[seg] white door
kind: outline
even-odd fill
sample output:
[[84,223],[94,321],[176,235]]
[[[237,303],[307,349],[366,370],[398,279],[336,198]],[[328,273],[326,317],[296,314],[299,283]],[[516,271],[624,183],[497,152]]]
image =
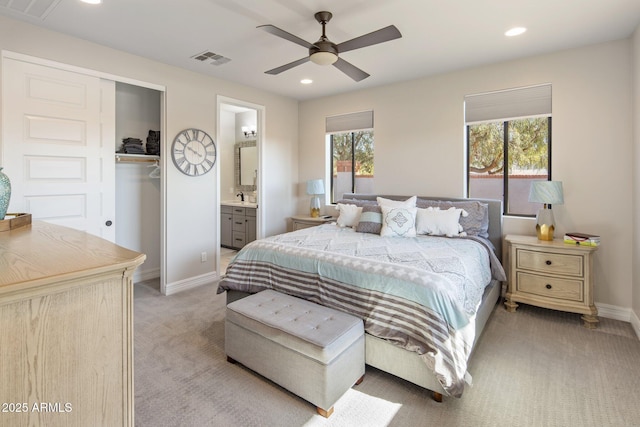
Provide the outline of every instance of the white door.
[[5,58],[3,65],[3,166],[12,183],[12,192],[9,211],[31,213],[33,218],[80,229],[115,242],[115,182],[114,177],[115,85],[100,78],[41,65]]

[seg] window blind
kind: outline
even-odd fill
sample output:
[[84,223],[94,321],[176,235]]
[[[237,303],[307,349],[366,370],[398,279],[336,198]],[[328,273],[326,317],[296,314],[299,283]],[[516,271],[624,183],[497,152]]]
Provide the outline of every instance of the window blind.
[[350,113],[348,114],[326,117],[326,133],[335,133],[360,130],[373,128],[373,111],[364,111],[362,112]]
[[551,88],[551,84],[540,85],[485,93],[465,96],[464,101],[465,107],[465,122],[468,124],[472,123],[514,119],[533,116],[550,115],[552,111],[551,98],[552,93]]

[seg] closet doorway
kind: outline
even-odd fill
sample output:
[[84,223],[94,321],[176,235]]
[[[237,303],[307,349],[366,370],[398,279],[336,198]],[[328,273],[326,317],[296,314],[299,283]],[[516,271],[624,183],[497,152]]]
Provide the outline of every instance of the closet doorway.
[[160,153],[162,121],[162,91],[116,81],[115,90],[116,110],[115,125],[115,150],[116,154],[115,175],[115,204],[116,244],[146,254],[146,260],[134,273],[134,283],[161,277],[161,214],[162,210],[161,193],[161,174]]
[[3,136],[1,146],[5,168],[14,183],[10,212],[30,212],[35,220],[41,220],[85,231],[147,255],[146,261],[134,274],[134,282],[159,278],[160,288],[164,287],[165,268],[163,182],[161,156],[117,153],[124,137],[135,137],[142,140],[146,152],[148,131],[164,129],[164,87],[3,50],[0,55],[3,61],[2,78],[5,89],[2,93],[3,105],[12,105],[3,118]]
[[[218,221],[219,238],[217,263],[219,276],[225,274],[227,262],[232,255],[245,244],[262,236],[262,227],[264,215],[264,177],[262,165],[263,151],[263,129],[264,107],[239,100],[218,96],[217,104],[218,108],[217,129],[219,186],[218,191],[219,212]],[[240,217],[243,224],[236,220]]]

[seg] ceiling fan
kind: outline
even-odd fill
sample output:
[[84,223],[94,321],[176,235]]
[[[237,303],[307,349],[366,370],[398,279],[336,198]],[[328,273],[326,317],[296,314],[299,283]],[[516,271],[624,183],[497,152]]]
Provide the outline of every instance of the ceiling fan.
[[272,25],[262,25],[257,27],[272,34],[302,46],[309,50],[309,55],[303,58],[265,72],[267,74],[275,75],[307,62],[310,60],[318,65],[330,65],[334,66],[357,82],[369,77],[369,74],[337,56],[341,53],[381,43],[403,37],[398,29],[392,25],[338,44],[333,43],[326,37],[325,26],[332,17],[332,13],[325,11],[320,11],[313,16],[322,26],[322,34],[319,40],[312,44],[292,34]]

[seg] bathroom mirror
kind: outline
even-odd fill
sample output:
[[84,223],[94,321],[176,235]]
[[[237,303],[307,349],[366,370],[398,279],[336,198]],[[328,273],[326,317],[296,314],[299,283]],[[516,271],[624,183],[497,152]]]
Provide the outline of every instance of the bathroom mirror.
[[258,164],[257,159],[257,151],[256,140],[252,141],[243,141],[235,144],[235,178],[236,188],[242,191],[256,191],[257,171]]

